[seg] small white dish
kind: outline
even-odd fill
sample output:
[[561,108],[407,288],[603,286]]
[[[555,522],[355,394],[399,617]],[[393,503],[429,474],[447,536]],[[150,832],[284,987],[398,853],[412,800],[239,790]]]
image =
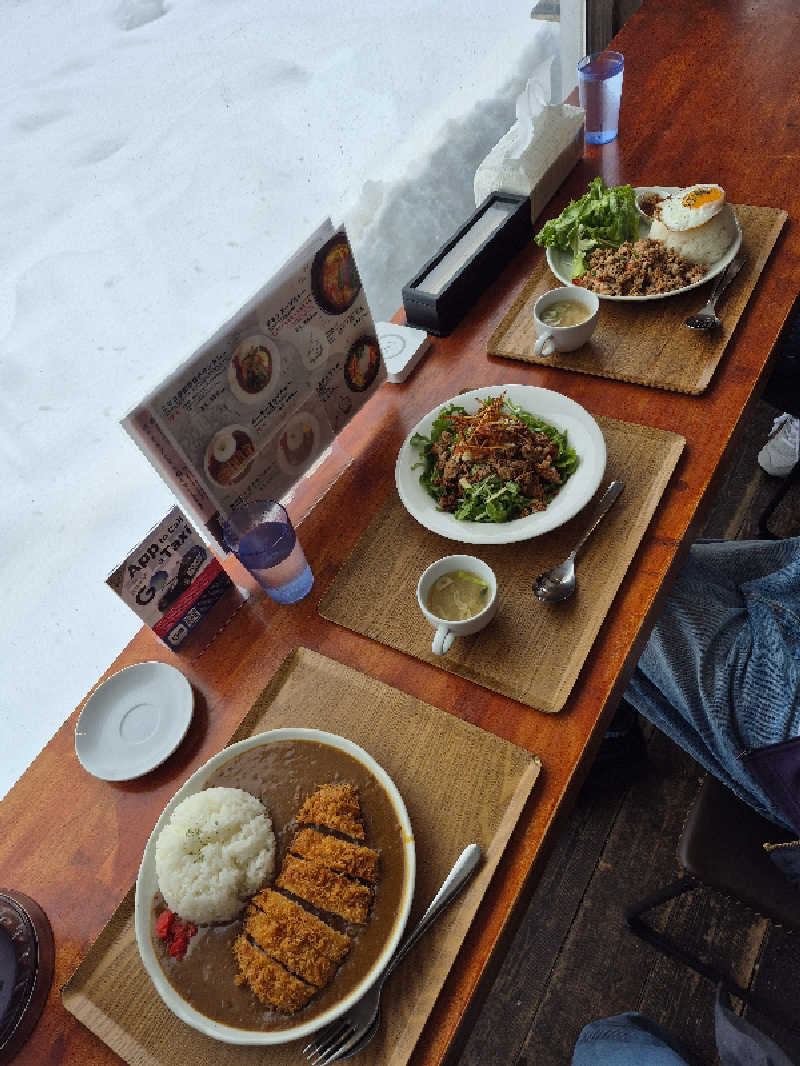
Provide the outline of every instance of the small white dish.
[[180,671],[166,663],[149,661],[124,668],[99,685],[88,699],[78,719],[75,730],[75,750],[81,765],[93,776],[109,781],[123,781],[142,776],[155,768],[174,752],[185,736],[192,718],[194,699],[191,685]]
[[656,205],[677,191],[677,187],[664,187],[654,186],[652,187],[636,187],[635,193],[637,206],[641,219],[649,226],[653,218],[653,213],[652,206],[649,212],[641,207],[644,202],[652,205]]

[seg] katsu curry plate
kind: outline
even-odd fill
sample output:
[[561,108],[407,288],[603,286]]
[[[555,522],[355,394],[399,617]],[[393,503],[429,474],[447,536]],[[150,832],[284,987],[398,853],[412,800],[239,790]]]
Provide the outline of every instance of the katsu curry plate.
[[364,750],[344,738],[316,730],[287,728],[270,731],[229,746],[196,771],[164,809],[146,846],[136,885],[134,930],[143,964],[165,1004],[183,1021],[211,1037],[233,1044],[281,1044],[308,1035],[349,1009],[384,968],[402,936],[413,896],[415,873],[414,839],[404,802],[389,776]]

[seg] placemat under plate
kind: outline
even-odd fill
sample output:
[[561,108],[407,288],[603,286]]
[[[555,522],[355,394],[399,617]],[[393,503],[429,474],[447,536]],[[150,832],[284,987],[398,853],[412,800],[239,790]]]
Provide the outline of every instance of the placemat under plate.
[[616,302],[601,299],[600,315],[591,341],[572,353],[556,353],[548,357],[534,355],[535,333],[531,308],[540,295],[562,283],[551,273],[543,254],[527,283],[490,338],[487,354],[690,394],[701,394],[707,387],[787,217],[787,212],[775,208],[735,205],[742,232],[743,267],[721,298],[717,311],[722,321],[721,329],[705,332],[690,330],[684,324],[686,318],[701,307],[710,294],[711,282],[680,295],[641,302]]
[[[568,523],[553,532],[516,544],[490,546],[462,544],[429,532],[410,516],[395,493],[366,530],[321,600],[319,611],[325,618],[544,712],[561,711],[684,447],[685,439],[673,433],[603,417],[597,419],[607,444],[607,465],[602,488],[615,477],[625,481],[625,489],[583,550],[578,561],[578,586],[574,595],[562,604],[541,604],[530,591],[535,577],[563,560],[581,536],[592,513],[592,503]],[[420,573],[437,558],[454,554],[476,555],[492,567],[498,580],[498,615],[488,627],[473,636],[457,638],[448,654],[436,657],[431,651],[432,629],[420,613],[415,591]]]
[[[318,728],[347,737],[367,750],[390,775],[406,803],[415,838],[417,867],[414,900],[407,930],[413,928],[466,844],[477,842],[485,858],[466,890],[440,918],[386,984],[382,1000],[382,1022],[377,1036],[353,1063],[403,1066],[410,1056],[539,773],[540,761],[533,754],[421,701],[310,650],[300,648],[291,653],[246,716],[231,742],[271,729],[288,726]],[[182,1023],[163,1004],[141,964],[133,928],[134,893],[132,888],[62,991],[65,1007],[130,1065],[143,1066],[300,1066],[305,1039],[285,1045],[246,1047],[215,1042]]]

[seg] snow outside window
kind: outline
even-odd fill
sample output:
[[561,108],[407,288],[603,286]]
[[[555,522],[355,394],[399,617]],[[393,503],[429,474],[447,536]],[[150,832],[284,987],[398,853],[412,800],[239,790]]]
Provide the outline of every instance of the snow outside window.
[[3,665],[0,683],[0,726],[7,740],[0,761],[0,796],[7,790],[138,628],[138,621],[105,585],[105,576],[169,509],[173,497],[120,427],[118,420],[235,311],[327,214],[348,224],[375,319],[390,317],[401,304],[401,286],[474,208],[471,186],[477,165],[515,120],[515,98],[533,71],[560,51],[558,23],[531,18],[531,0],[410,0],[406,3],[308,0],[82,0],[81,4],[30,0],[4,8],[2,102],[5,149],[2,189],[3,261],[0,277],[2,513]]

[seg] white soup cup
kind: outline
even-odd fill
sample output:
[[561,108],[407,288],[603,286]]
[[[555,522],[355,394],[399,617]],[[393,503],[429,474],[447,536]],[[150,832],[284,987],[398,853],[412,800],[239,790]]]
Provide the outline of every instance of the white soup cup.
[[[600,302],[598,296],[593,292],[580,286],[567,285],[548,291],[538,298],[533,309],[534,326],[538,336],[534,346],[534,354],[549,356],[555,351],[566,352],[575,350],[588,341],[594,330],[598,318]],[[577,325],[560,327],[547,324],[540,319],[539,315],[555,303],[564,300],[570,300],[581,304],[589,313],[589,317]]]
[[[479,631],[491,622],[497,612],[497,586],[495,574],[489,566],[480,559],[465,555],[454,555],[438,559],[424,571],[419,579],[417,589],[417,598],[420,609],[427,620],[436,630],[432,645],[432,652],[437,655],[445,654],[451,647],[456,636],[470,635]],[[427,599],[433,584],[442,574],[455,570],[463,570],[471,572],[486,582],[488,587],[488,602],[480,613],[461,622],[439,618],[427,608]]]

